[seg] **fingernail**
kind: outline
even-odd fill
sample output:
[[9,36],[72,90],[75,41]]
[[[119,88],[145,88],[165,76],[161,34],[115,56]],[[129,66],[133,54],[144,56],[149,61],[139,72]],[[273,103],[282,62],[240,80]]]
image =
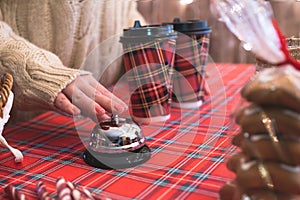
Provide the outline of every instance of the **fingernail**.
[[80,115],[81,114],[81,110],[75,106],[73,106],[73,115]]
[[102,115],[104,115],[106,111],[101,107],[100,106],[96,106],[95,108],[96,114],[97,116]]
[[121,105],[116,105],[112,108],[114,108],[114,111],[118,112],[116,113],[121,113],[127,110],[128,109],[127,106]]

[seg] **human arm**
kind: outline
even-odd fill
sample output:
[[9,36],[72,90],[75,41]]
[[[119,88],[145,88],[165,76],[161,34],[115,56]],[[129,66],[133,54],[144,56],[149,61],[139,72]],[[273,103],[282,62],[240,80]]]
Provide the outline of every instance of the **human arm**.
[[[112,112],[107,99],[111,99],[113,95],[103,87],[93,78],[89,72],[65,67],[57,56],[50,52],[42,49],[34,45],[23,38],[16,35],[6,23],[0,21],[0,73],[8,72],[13,75],[15,81],[14,86],[15,99],[14,103],[19,109],[26,110],[35,110],[42,109],[53,110],[66,113],[70,115],[84,114],[95,120],[105,118],[104,111]],[[127,106],[116,98],[113,99],[117,99],[115,107],[122,111]],[[81,91],[84,95],[80,95],[76,91]],[[93,93],[100,93],[103,95],[93,95]],[[93,92],[92,88],[98,88]]]

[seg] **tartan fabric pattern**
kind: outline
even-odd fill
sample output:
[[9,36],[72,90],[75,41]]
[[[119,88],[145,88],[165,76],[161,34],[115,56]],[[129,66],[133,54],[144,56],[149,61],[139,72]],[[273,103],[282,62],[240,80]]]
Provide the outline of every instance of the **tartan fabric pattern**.
[[[55,181],[61,176],[77,185],[84,186],[103,199],[108,198],[115,200],[128,200],[132,199],[141,200],[171,199],[190,200],[198,199],[205,200],[215,200],[219,198],[218,191],[225,183],[233,178],[234,174],[228,171],[225,162],[236,149],[231,144],[232,137],[239,132],[239,128],[233,125],[230,115],[239,104],[239,93],[241,88],[255,71],[255,65],[231,64],[217,64],[215,74],[221,74],[220,80],[217,76],[207,78],[209,86],[218,83],[224,83],[223,87],[213,90],[211,95],[199,110],[171,108],[171,118],[163,124],[162,123],[141,126],[148,145],[152,151],[152,156],[149,161],[138,167],[119,170],[105,170],[94,168],[85,164],[82,158],[84,147],[89,141],[89,136],[96,123],[88,119],[74,119],[52,112],[47,112],[28,122],[22,123],[13,127],[6,127],[3,132],[4,136],[11,145],[19,148],[25,156],[22,164],[15,164],[13,155],[6,149],[0,147],[0,199],[7,200],[7,196],[3,192],[3,188],[8,184],[12,184],[19,189],[31,200],[36,200],[35,186],[38,181],[43,181],[53,196],[55,189]],[[208,70],[214,69],[208,64]]]
[[132,91],[131,102],[131,110],[133,115],[137,117],[146,118],[157,116],[164,116],[169,114],[169,110],[172,91],[172,69],[174,64],[175,50],[176,42],[175,44],[175,39],[169,39],[167,40],[159,40],[143,44],[124,44],[124,50],[125,52],[123,57],[128,83]]
[[165,116],[169,114],[170,114],[170,107],[169,98],[170,96],[169,89],[165,86],[161,84],[151,83],[147,83],[142,86],[137,88],[135,92],[132,94],[130,99],[131,101],[132,114],[137,117],[145,118],[149,118],[155,116]]
[[206,65],[208,56],[209,48],[210,34],[208,33],[206,34],[197,34],[187,35],[181,34],[177,39],[176,51],[175,58],[174,68],[173,83],[173,101],[178,102],[195,102],[204,99],[204,86],[205,82],[204,78],[206,69]]

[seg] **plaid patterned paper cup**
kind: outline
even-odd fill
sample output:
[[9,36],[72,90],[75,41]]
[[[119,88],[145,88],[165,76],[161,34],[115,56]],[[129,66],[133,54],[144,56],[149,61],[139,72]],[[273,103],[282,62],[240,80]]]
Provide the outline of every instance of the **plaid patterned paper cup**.
[[208,56],[210,37],[211,29],[207,25],[207,21],[197,20],[191,20],[181,23],[179,19],[174,19],[173,23],[164,23],[163,25],[169,24],[174,26],[174,30],[178,32],[178,36],[177,40],[175,58],[174,68],[173,83],[173,98],[172,106],[176,107],[189,108],[199,107],[203,102],[205,94],[205,80],[204,80],[206,69],[206,65]]
[[124,53],[123,58],[126,71],[127,82],[128,82],[131,94],[130,101],[130,112],[135,121],[141,123],[160,122],[169,119],[170,115],[170,105],[172,98],[172,71],[174,63],[176,42],[176,38],[177,34],[173,31],[173,26],[168,25],[164,26],[159,25],[147,26],[141,26],[137,21],[134,27],[124,30],[123,35],[120,41],[123,45]]

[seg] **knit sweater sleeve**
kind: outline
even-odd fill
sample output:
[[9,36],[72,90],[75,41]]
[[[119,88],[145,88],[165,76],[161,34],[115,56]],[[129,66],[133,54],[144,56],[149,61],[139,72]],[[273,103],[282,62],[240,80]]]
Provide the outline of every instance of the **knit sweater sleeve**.
[[65,67],[57,56],[50,52],[37,47],[23,38],[15,34],[9,26],[0,20],[0,73],[8,72],[12,74],[14,79],[14,84],[13,91],[15,94],[15,98],[14,102],[19,109],[30,110],[37,110],[42,108],[55,109],[54,105],[54,101],[58,93],[70,83],[79,75],[89,74],[89,72],[73,69]]

